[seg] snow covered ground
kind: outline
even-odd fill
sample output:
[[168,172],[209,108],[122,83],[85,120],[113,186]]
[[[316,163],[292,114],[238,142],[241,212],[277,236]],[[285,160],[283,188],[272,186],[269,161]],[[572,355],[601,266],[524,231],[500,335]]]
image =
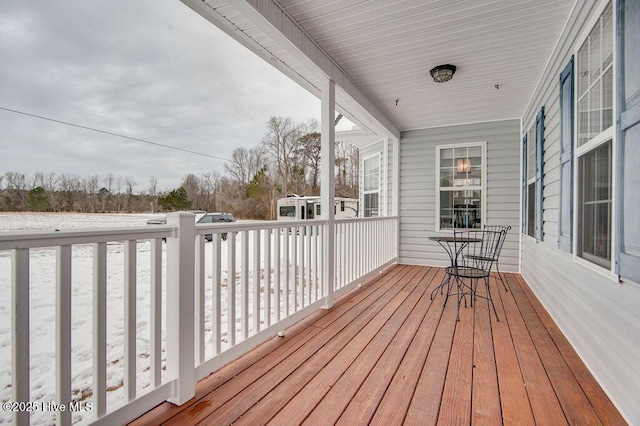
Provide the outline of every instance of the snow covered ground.
[[[55,393],[55,248],[50,248],[32,249],[30,259],[30,329],[31,401],[53,402]],[[72,388],[74,399],[88,401],[92,378],[92,282],[93,254],[91,245],[73,246],[72,257]],[[121,383],[123,375],[122,357],[123,333],[123,245],[114,243],[108,245],[107,334],[108,386],[114,390],[108,393],[108,403],[113,404],[123,399]],[[8,230],[54,230],[140,226],[144,226],[147,220],[158,215],[126,214],[46,214],[0,213],[0,232]],[[11,401],[11,252],[0,251],[0,401]],[[149,369],[148,351],[149,347],[149,243],[145,241],[138,246],[138,368],[143,371]],[[55,414],[40,411],[32,414],[32,424],[50,424],[55,422]],[[0,411],[0,423],[11,422],[11,413]],[[140,390],[147,386],[150,380],[147,373],[137,385]],[[73,418],[78,421],[83,415],[78,412]]]
[[[30,347],[31,401],[53,402],[55,393],[55,248],[31,249],[30,264]],[[72,252],[72,398],[77,401],[90,401],[92,380],[92,319],[93,251],[91,245],[75,245]],[[107,405],[112,406],[124,401],[123,382],[123,338],[124,334],[123,301],[124,246],[115,242],[107,245]],[[159,217],[152,214],[110,214],[0,213],[0,232],[11,230],[55,230],[139,226],[146,226],[146,220]],[[144,393],[150,382],[150,330],[149,326],[150,310],[150,242],[139,242],[137,253],[137,346],[138,394]],[[0,250],[0,402],[11,401],[11,252]],[[55,414],[40,411],[32,414],[32,424],[54,424]],[[211,310],[206,308],[206,342],[211,338]],[[226,305],[223,301],[222,308],[223,350],[226,337]],[[0,423],[11,423],[11,413],[0,411]],[[210,284],[206,287],[205,306],[210,306],[212,288]],[[227,276],[223,266],[222,300],[225,301]],[[222,242],[222,259],[227,259],[227,242]],[[211,244],[205,244],[206,259],[211,259]],[[206,262],[205,275],[211,278],[211,262]],[[212,357],[212,346],[207,344],[206,357]],[[74,422],[84,417],[82,412],[74,414]],[[163,311],[163,342],[165,316]],[[238,239],[237,251],[241,245]]]

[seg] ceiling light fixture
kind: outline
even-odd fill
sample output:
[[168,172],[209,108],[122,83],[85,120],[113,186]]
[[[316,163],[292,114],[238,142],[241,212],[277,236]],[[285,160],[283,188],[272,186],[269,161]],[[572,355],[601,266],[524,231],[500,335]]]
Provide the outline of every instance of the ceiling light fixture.
[[456,66],[448,64],[444,64],[446,65],[441,65],[437,66],[430,70],[430,73],[436,83],[443,83],[448,81],[452,79],[452,77],[456,70]]

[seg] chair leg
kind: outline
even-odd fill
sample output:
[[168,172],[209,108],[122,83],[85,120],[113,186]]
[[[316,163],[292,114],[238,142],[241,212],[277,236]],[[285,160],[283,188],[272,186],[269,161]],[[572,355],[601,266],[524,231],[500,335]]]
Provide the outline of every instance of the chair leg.
[[[499,262],[500,261],[496,260],[496,269],[498,278],[501,281],[506,292],[508,292],[508,289],[506,285],[506,281],[504,280],[503,279],[502,275],[499,269]],[[505,278],[506,280],[506,277]]]
[[496,321],[499,322],[499,317],[498,319],[497,311],[490,292],[489,280],[489,276],[485,278],[485,282],[487,289],[487,294],[489,301],[490,301],[494,311],[494,313],[496,317]]

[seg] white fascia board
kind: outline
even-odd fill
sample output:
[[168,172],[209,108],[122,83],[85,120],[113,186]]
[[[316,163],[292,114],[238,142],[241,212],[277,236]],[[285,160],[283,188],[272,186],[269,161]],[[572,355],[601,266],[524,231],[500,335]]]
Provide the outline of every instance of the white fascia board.
[[[331,79],[336,83],[336,103],[340,112],[355,124],[364,129],[369,129],[375,133],[400,140],[400,131],[390,119],[382,113],[372,101],[361,91],[347,74],[343,72],[333,59],[326,54],[308,34],[273,0],[229,0],[228,3],[296,60],[318,80]],[[320,88],[313,82],[291,69],[278,58],[274,61],[272,54],[259,46],[231,23],[200,0],[182,0],[182,2],[214,24],[245,46],[271,64],[315,95],[320,97]]]

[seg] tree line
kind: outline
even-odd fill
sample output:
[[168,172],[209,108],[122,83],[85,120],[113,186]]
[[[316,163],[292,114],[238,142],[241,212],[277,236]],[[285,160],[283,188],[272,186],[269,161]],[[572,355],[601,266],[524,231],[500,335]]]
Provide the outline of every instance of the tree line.
[[[0,211],[69,212],[163,212],[192,209],[210,211],[224,211],[233,213],[236,217],[252,219],[276,219],[276,200],[288,194],[309,195],[319,195],[321,178],[320,137],[317,121],[313,120],[303,123],[294,123],[291,118],[271,117],[266,124],[266,130],[260,142],[250,149],[239,147],[233,151],[230,159],[225,163],[223,172],[215,171],[198,174],[189,173],[182,178],[178,186],[170,190],[159,190],[156,178],[151,177],[142,189],[131,176],[115,176],[110,174],[105,177],[95,175],[83,177],[68,173],[36,173],[32,175],[11,171],[0,174]],[[348,143],[336,143],[336,196],[358,198],[359,149]]]

